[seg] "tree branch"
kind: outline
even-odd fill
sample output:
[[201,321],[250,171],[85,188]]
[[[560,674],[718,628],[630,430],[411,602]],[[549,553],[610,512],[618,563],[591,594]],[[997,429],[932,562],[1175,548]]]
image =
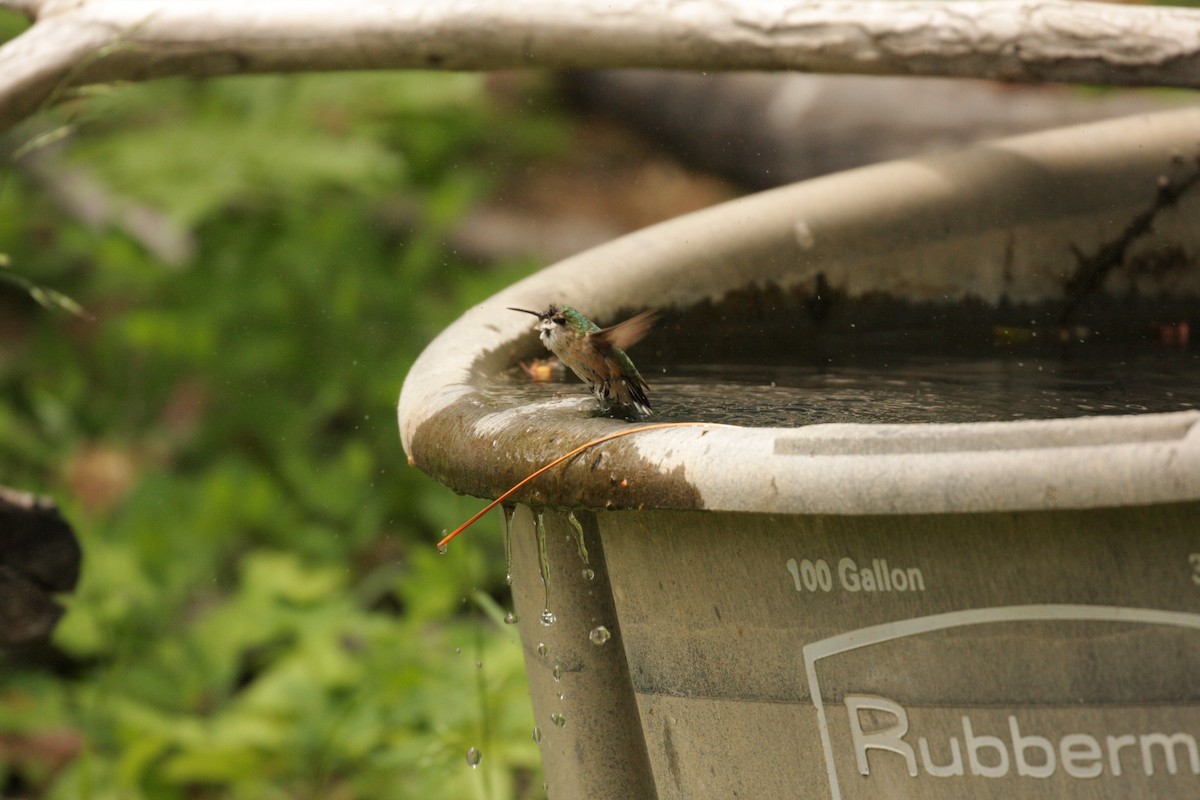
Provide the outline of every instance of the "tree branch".
[[1059,0],[1012,0],[1003,3],[965,0],[623,0],[438,0],[378,0],[364,4],[339,0],[291,0],[285,3],[219,0],[0,0],[0,5],[34,14],[33,27],[0,49],[0,131],[37,110],[64,84],[147,79],[171,75],[203,76],[266,72],[406,68],[478,70],[532,66],[559,68],[653,67],[704,71],[740,69],[968,77],[1021,81],[1200,87],[1200,11],[1185,8],[1133,6]]

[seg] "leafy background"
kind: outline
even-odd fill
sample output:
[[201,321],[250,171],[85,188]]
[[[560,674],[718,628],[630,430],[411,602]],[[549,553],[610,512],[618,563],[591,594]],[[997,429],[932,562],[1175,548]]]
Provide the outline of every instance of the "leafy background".
[[[474,75],[397,73],[166,81],[83,93],[0,140],[0,248],[8,274],[66,294],[84,309],[84,316],[37,304],[19,283],[0,281],[0,483],[55,497],[82,540],[85,569],[47,656],[0,664],[0,784],[4,795],[55,798],[536,798],[544,794],[517,633],[501,622],[507,597],[498,519],[485,520],[466,543],[439,557],[431,543],[479,507],[479,501],[456,496],[405,464],[394,415],[400,384],[423,345],[462,311],[535,268],[529,259],[484,263],[455,254],[450,233],[464,214],[524,170],[559,157],[571,138],[562,111],[535,91],[516,108]],[[109,222],[89,224],[63,210],[52,188],[81,174],[104,189]],[[27,153],[16,152],[62,124],[70,136]],[[21,24],[0,18],[0,39],[16,34]],[[465,763],[469,746],[483,753],[477,770]]]

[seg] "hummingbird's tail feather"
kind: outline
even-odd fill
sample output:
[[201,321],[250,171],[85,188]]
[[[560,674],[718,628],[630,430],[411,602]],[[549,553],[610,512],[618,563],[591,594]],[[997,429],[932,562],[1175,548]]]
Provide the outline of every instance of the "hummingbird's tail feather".
[[652,410],[648,396],[648,387],[639,375],[631,379],[625,379],[621,380],[622,388],[627,390],[629,398],[625,403],[626,407],[631,407],[637,412],[638,418],[644,418],[652,414]]
[[613,378],[593,386],[593,391],[605,412],[612,411],[622,416],[636,420],[644,419],[652,414],[647,385],[640,375],[634,371]]

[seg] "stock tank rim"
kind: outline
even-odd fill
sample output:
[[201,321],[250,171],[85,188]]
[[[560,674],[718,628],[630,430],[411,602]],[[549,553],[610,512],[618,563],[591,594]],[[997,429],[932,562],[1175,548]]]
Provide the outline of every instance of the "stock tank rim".
[[[1160,209],[1163,181],[1185,186],[1200,165],[1200,108],[1114,120],[991,142],[948,154],[875,165],[746,197],[647,228],[550,266],[469,310],[437,337],[417,359],[404,383],[398,410],[402,443],[410,462],[458,492],[494,498],[539,466],[591,439],[632,425],[588,415],[595,404],[580,385],[570,384],[565,397],[515,408],[492,399],[488,382],[523,359],[544,355],[527,319],[505,309],[567,302],[603,324],[650,306],[685,310],[748,290],[804,288],[818,274],[849,295],[879,292],[917,302],[1004,302],[1050,296],[1070,280],[1071,252],[1099,250],[1149,209],[1155,210],[1153,247],[1200,254],[1200,235],[1190,223],[1200,204],[1191,188]],[[668,508],[811,514],[959,513],[1107,507],[1200,500],[1200,410],[1169,413],[1004,422],[892,424],[831,423],[795,428],[680,428],[639,433],[606,443],[541,477],[513,499],[541,506],[609,509]],[[1193,270],[1174,281],[1173,290],[1192,293],[1200,283]]]

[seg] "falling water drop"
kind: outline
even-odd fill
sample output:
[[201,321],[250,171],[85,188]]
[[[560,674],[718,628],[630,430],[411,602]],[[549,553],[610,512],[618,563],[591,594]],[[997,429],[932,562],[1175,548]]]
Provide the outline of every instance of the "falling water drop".
[[515,516],[515,506],[510,514],[507,508],[502,507],[501,511],[503,522],[503,536],[505,557],[506,573],[505,578],[506,584],[511,585],[513,580],[512,571],[513,558],[512,554],[511,533],[513,519]]
[[[448,544],[438,544],[436,550],[441,555],[445,555],[448,551]],[[446,531],[443,531],[444,536],[446,533]]]
[[475,747],[470,747],[466,753],[466,763],[473,769],[477,768],[481,760],[481,752]]
[[555,682],[559,682],[562,678],[563,672],[562,666],[559,664],[555,664],[552,673],[553,678]]
[[518,623],[520,618],[515,612],[509,611],[504,618],[504,622],[510,625]]
[[584,579],[589,581],[594,579],[595,575],[594,571],[590,568],[584,568],[582,571],[582,575]]
[[560,728],[566,726],[566,718],[562,713],[555,712],[550,715],[550,718],[553,723]]
[[539,553],[539,565],[541,578],[544,586],[544,609],[541,615],[541,621],[544,626],[553,625],[557,620],[551,609],[550,574],[550,569],[547,549],[545,524],[543,515],[540,511],[536,514],[535,523]]
[[542,739],[542,730],[536,723],[532,730],[532,738],[535,743],[540,743]]
[[611,639],[612,635],[610,631],[602,625],[595,628],[590,632],[589,637],[590,641],[595,645],[600,646],[605,644]]
[[539,656],[544,657],[548,654],[548,649],[545,643],[539,643],[536,648],[536,651]]

